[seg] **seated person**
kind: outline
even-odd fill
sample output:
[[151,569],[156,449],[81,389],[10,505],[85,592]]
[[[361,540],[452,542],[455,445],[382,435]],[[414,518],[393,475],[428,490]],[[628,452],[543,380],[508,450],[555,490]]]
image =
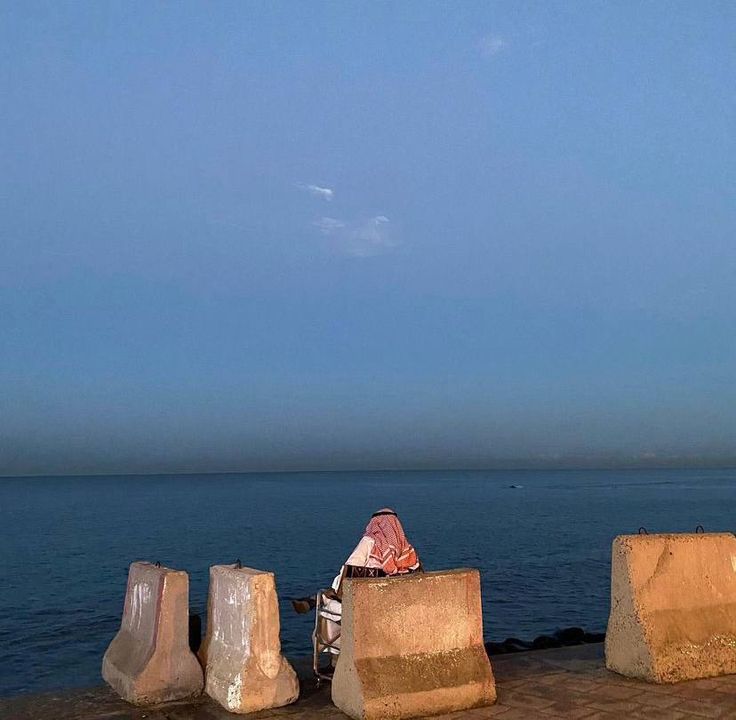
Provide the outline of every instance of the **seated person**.
[[332,587],[338,598],[342,595],[342,580],[346,577],[383,577],[409,573],[420,569],[420,563],[417,553],[407,538],[397,514],[391,508],[384,508],[373,514],[359,543],[348,558],[333,582]]
[[389,508],[384,508],[373,514],[360,541],[343,566],[333,582],[330,590],[323,592],[323,607],[321,613],[326,621],[324,630],[325,640],[334,646],[329,651],[336,655],[339,650],[339,624],[341,616],[342,583],[345,578],[360,577],[386,577],[411,573],[422,569],[421,564],[416,551],[407,539],[397,514]]

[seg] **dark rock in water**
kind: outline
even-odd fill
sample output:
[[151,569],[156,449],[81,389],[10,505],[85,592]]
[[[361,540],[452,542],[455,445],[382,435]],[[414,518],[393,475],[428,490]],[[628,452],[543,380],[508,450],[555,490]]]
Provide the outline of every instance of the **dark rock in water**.
[[485,648],[489,655],[494,655],[512,653],[526,651],[532,649],[532,643],[526,642],[516,638],[508,638],[501,643],[495,642],[489,642],[485,643]]
[[505,646],[507,652],[518,652],[532,649],[532,643],[526,642],[521,640],[517,638],[508,638],[503,642],[504,648]]
[[605,633],[589,633],[578,627],[555,630],[554,636],[542,635],[538,637],[531,643],[515,638],[508,638],[502,642],[488,642],[484,644],[488,655],[496,655],[534,650],[548,649],[592,643],[599,643],[604,641]]
[[546,635],[543,635],[536,637],[532,644],[532,649],[544,649],[557,648],[562,646],[562,643],[556,638],[552,636]]
[[605,633],[589,633],[584,633],[583,643],[601,643],[605,641]]
[[202,625],[201,618],[198,614],[189,612],[189,648],[196,654],[200,648],[202,636]]
[[576,627],[572,627],[559,630],[555,632],[554,636],[565,646],[582,644],[586,640],[584,640],[586,633],[582,628]]

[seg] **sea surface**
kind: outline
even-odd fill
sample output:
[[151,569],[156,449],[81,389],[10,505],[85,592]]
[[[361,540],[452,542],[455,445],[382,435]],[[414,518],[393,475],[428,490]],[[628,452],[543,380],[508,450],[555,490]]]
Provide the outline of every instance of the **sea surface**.
[[281,602],[283,650],[290,656],[309,655],[313,617],[294,614],[287,600],[327,586],[360,537],[372,511],[387,505],[396,508],[427,569],[477,566],[482,574],[485,637],[496,642],[512,635],[526,640],[562,627],[581,626],[590,631],[605,631],[609,601],[610,545],[615,535],[646,527],[650,532],[693,531],[699,523],[709,531],[733,531],[736,527],[736,470],[634,470],[626,471],[508,471],[328,473],[40,478],[0,478],[0,696],[100,684],[101,655],[119,627],[129,562],[143,558],[190,572],[190,606],[205,618],[208,566],[240,559],[244,565],[275,571]]

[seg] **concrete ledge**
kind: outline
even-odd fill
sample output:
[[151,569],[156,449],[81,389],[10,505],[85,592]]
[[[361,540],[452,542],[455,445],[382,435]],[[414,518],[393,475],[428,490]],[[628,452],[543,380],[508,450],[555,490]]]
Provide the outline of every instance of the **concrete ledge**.
[[664,683],[736,673],[736,536],[725,534],[675,534],[618,536],[614,541],[612,555],[611,608],[605,646],[607,668],[623,675],[658,683]]
[[208,604],[208,625],[203,654],[206,658],[206,693],[230,712],[246,713],[292,704],[299,696],[299,683],[293,668],[281,654],[279,609],[273,573],[232,565],[219,565],[210,567],[210,586]]
[[134,562],[130,567],[121,627],[105,653],[102,665],[102,677],[124,700],[137,705],[148,705],[191,697],[201,693],[203,686],[202,670],[188,643],[188,575],[184,572],[156,566],[146,562]]
[[337,707],[351,717],[361,720],[416,717],[457,711],[491,704],[496,700],[495,684],[490,662],[483,646],[480,581],[477,570],[454,570],[442,572],[421,573],[395,578],[346,580],[343,595],[341,650],[332,684],[332,699]]

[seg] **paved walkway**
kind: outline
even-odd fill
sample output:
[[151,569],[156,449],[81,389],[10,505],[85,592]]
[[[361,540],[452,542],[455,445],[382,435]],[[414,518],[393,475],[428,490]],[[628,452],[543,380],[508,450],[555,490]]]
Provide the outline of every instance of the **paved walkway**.
[[[504,720],[547,720],[551,718],[565,718],[571,720],[627,719],[658,720],[701,720],[705,718],[736,718],[736,675],[665,686],[648,684],[623,678],[604,670],[602,644],[496,656],[492,660],[497,681],[498,701],[493,707],[440,716],[446,720],[493,718]],[[39,696],[0,701],[0,719],[5,720],[233,720],[236,716],[228,713],[205,697],[189,703],[174,703],[149,709],[135,708],[121,701],[104,687],[86,691]],[[300,667],[303,678],[301,699],[290,707],[249,715],[254,720],[268,719],[297,720],[346,720],[329,701],[329,686],[317,687],[306,668]]]

